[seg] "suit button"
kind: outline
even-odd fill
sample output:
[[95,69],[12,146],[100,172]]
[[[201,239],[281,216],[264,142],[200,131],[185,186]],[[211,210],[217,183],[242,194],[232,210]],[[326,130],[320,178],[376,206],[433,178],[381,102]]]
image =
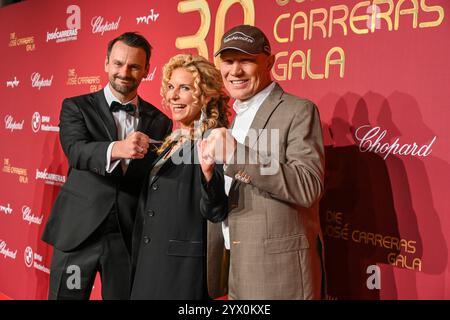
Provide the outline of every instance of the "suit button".
[[157,190],[158,189],[158,185],[157,184],[153,184],[152,188],[153,190]]
[[146,236],[143,237],[144,244],[146,244],[150,243],[150,239],[151,241],[150,237]]
[[155,213],[153,210],[149,210],[148,209],[147,214],[149,217],[152,217],[156,214]]

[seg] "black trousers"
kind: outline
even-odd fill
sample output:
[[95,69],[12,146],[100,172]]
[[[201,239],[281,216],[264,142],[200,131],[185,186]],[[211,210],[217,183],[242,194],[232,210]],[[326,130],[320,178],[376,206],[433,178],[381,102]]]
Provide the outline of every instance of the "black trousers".
[[81,245],[75,250],[68,252],[63,252],[54,247],[50,273],[50,277],[49,300],[88,300],[91,293],[97,271],[100,273],[102,286],[102,298],[108,300],[129,299],[130,291],[130,275],[131,267],[129,255],[119,228],[116,212],[112,211],[96,231]]

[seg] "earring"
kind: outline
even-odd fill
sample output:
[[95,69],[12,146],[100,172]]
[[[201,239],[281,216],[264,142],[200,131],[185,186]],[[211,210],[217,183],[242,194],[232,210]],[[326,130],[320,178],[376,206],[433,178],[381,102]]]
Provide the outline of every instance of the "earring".
[[204,112],[204,108],[201,109],[201,113],[200,120],[199,118],[200,123],[205,122],[207,120],[207,116],[205,110]]

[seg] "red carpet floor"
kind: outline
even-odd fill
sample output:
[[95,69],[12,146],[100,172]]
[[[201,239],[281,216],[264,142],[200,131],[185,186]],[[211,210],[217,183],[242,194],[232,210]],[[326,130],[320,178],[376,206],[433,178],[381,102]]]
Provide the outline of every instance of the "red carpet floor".
[[0,300],[13,300],[11,298],[5,295],[0,292]]

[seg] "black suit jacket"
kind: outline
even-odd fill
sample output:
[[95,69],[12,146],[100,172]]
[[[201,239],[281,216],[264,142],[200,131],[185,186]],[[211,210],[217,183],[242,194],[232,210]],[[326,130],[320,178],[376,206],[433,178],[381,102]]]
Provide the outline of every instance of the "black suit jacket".
[[[130,299],[203,299],[207,298],[206,273],[206,221],[218,222],[225,219],[227,212],[227,204],[224,186],[223,170],[221,165],[215,166],[214,175],[208,184],[204,179],[197,158],[197,149],[194,142],[177,151],[160,169],[152,181],[148,175],[143,186],[139,202],[133,237],[133,253],[132,258],[134,282]],[[174,164],[173,160],[176,153],[178,161],[182,157],[186,162]],[[164,156],[169,151],[169,147],[160,156]],[[184,153],[181,157],[180,152]]]
[[[156,157],[155,146],[150,145],[149,151],[143,159],[131,160],[125,175],[123,175],[121,165],[117,166],[112,173],[106,173],[106,160],[107,148],[112,141],[117,141],[117,128],[107,103],[103,90],[97,92],[63,100],[60,116],[60,142],[69,162],[69,171],[67,181],[61,188],[53,207],[42,238],[46,242],[63,251],[69,251],[75,249],[95,231],[115,206],[117,210],[122,234],[129,250],[131,246],[131,236],[138,197],[143,179],[147,174],[151,164]],[[139,98],[139,122],[137,130],[146,134],[154,140],[162,140],[171,132],[172,122],[154,106]]]

